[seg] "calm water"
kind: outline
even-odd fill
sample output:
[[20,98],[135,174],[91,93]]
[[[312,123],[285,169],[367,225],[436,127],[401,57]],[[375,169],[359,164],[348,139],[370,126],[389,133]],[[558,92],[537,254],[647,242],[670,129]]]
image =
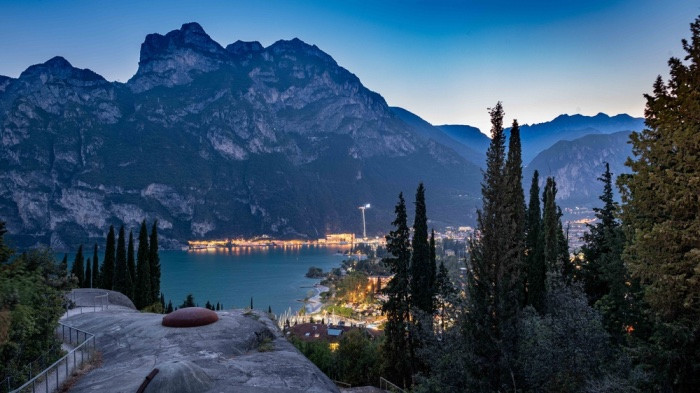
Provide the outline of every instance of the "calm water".
[[303,306],[298,300],[313,294],[312,286],[321,280],[305,278],[305,274],[310,266],[315,266],[327,271],[335,267],[339,267],[343,257],[336,254],[338,250],[346,250],[347,246],[329,247],[304,246],[291,248],[236,248],[232,250],[180,251],[160,251],[162,269],[161,288],[167,300],[172,300],[174,306],[180,305],[188,293],[192,293],[197,303],[203,307],[207,300],[213,303],[220,302],[227,308],[241,308],[249,306],[252,295],[255,309],[265,310],[271,305],[273,313],[279,314],[290,308],[295,312]]

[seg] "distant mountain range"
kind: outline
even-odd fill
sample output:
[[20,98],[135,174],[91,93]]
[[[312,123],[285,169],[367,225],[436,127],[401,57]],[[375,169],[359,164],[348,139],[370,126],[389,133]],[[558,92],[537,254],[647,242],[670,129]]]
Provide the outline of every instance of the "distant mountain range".
[[[197,23],[190,23],[165,35],[149,34],[142,45],[138,71],[127,83],[110,82],[88,69],[77,69],[61,56],[28,68],[17,78],[0,77],[0,219],[6,221],[13,241],[19,248],[45,242],[60,250],[102,238],[110,225],[136,227],[141,219],[158,220],[164,246],[179,247],[188,239],[268,234],[277,237],[319,237],[328,232],[362,231],[358,205],[373,204],[367,212],[367,232],[377,235],[389,229],[398,192],[403,191],[410,207],[418,181],[426,183],[429,218],[434,226],[473,224],[479,202],[481,169],[489,138],[474,127],[456,125],[434,126],[406,110],[388,106],[382,97],[363,86],[359,79],[318,48],[296,39],[279,41],[265,48],[257,42],[237,42],[223,47],[211,39]],[[641,128],[641,119],[600,114],[594,117],[563,115],[548,123],[522,127],[525,162],[539,154],[533,162],[563,176],[572,176],[564,156],[546,158],[559,140]],[[587,160],[622,140],[612,139],[592,144],[581,159]],[[577,194],[577,185],[573,185],[570,195]]]

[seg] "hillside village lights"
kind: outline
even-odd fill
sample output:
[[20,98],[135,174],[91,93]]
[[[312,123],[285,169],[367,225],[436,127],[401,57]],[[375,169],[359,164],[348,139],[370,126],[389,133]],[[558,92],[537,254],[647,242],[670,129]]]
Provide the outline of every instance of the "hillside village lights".
[[368,202],[367,204],[362,206],[358,207],[362,212],[363,230],[363,240],[367,240],[366,231],[365,214],[365,210],[370,208],[371,206]]

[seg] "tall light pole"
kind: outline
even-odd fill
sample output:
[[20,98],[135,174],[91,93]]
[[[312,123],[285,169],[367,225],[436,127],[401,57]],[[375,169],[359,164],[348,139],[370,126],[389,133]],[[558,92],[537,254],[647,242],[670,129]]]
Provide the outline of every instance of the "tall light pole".
[[363,231],[363,239],[367,239],[366,232],[365,214],[365,210],[370,208],[372,206],[368,203],[364,205],[359,207],[358,208],[362,211]]

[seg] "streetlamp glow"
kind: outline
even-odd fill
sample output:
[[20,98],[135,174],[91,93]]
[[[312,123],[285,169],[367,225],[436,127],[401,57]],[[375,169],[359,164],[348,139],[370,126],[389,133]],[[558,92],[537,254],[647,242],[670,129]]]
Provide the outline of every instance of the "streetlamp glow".
[[367,239],[366,232],[366,231],[365,210],[371,208],[371,205],[368,203],[364,205],[357,208],[362,211],[363,231],[363,239]]

